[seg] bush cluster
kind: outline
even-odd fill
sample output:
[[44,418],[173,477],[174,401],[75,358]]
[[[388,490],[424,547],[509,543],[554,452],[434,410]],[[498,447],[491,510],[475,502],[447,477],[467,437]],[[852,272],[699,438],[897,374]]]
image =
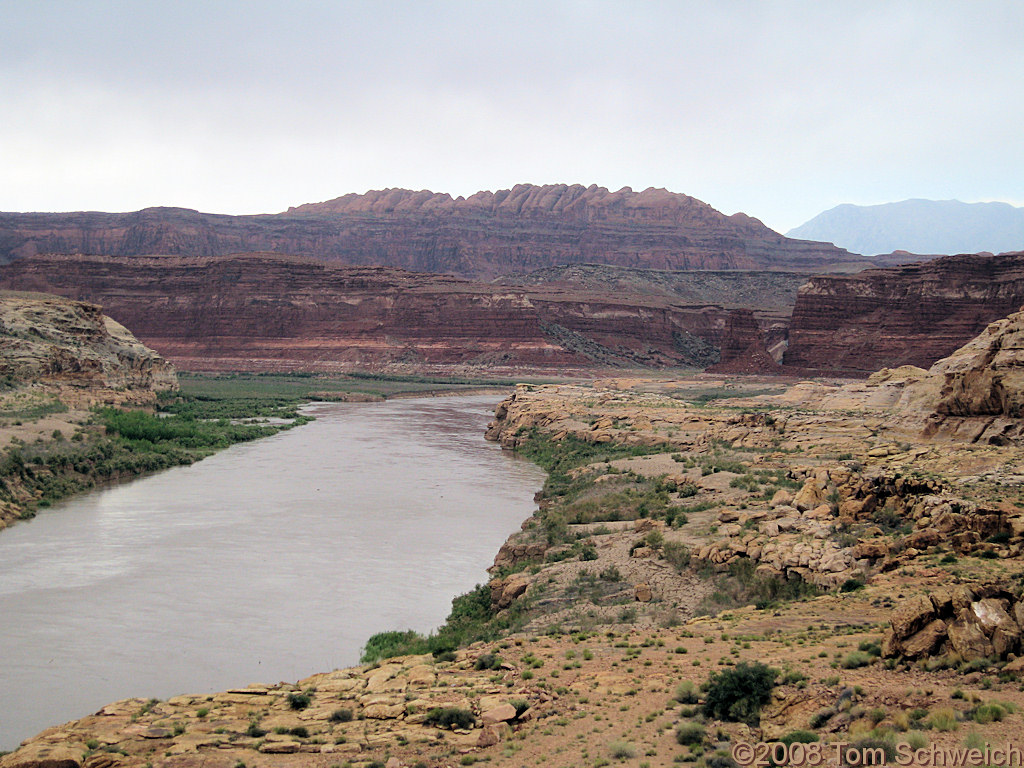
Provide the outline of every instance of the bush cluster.
[[729,721],[740,721],[754,726],[758,723],[762,707],[769,703],[778,672],[759,662],[742,662],[733,668],[712,674],[705,685],[706,690],[703,711],[706,716]]

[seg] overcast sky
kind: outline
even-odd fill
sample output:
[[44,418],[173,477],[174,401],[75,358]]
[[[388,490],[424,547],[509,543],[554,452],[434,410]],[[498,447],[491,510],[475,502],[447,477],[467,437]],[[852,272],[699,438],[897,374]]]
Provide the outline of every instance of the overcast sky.
[[0,0],[0,211],[131,210],[158,204],[228,213],[278,212],[294,205],[390,186],[464,194],[526,182],[666,188],[698,197],[726,213],[744,211],[782,232],[841,202],[871,204],[912,198],[1024,201],[1024,1],[838,1],[592,2],[582,0],[429,2],[193,2]]

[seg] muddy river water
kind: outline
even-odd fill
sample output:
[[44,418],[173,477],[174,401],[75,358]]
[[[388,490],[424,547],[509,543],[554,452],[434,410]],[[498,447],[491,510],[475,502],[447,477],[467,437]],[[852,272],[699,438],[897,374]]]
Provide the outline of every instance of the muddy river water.
[[533,511],[533,495],[543,483],[543,471],[483,440],[482,433],[500,395],[397,400],[367,404],[319,404],[310,407],[316,422],[253,443],[237,445],[196,464],[76,497],[0,534],[0,748],[9,750],[43,728],[91,713],[104,704],[132,696],[164,698],[181,693],[211,692],[255,682],[293,681],[312,673],[354,664],[368,635],[387,629],[429,630],[445,620],[452,597],[487,579],[485,571],[502,542]]

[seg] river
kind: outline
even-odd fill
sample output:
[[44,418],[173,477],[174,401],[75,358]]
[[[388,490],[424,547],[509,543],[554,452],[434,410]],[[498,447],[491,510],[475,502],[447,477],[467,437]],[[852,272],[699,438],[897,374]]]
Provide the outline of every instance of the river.
[[367,636],[386,629],[430,630],[445,620],[452,597],[487,579],[485,571],[503,541],[533,511],[533,495],[543,483],[543,471],[483,440],[482,434],[498,395],[397,400],[366,404],[315,404],[309,408],[316,422],[251,443],[237,445],[200,462],[70,499],[0,534],[0,749],[9,749],[46,727],[89,714],[108,702],[133,696],[165,698],[176,694],[212,692],[255,682],[294,681],[309,674],[355,664]]

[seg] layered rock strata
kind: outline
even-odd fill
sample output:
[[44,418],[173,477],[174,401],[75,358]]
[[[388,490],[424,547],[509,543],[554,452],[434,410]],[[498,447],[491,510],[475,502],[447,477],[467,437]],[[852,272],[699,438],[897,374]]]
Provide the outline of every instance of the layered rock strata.
[[345,370],[352,367],[460,365],[493,367],[682,366],[703,368],[754,342],[760,330],[748,313],[733,323],[733,311],[714,305],[683,305],[664,297],[634,297],[603,293],[584,294],[554,288],[516,289],[388,268],[350,267],[270,254],[244,254],[226,257],[183,258],[170,256],[133,257],[39,256],[0,266],[0,286],[55,292],[76,299],[98,302],[146,342],[183,368],[206,370]]
[[523,185],[495,192],[480,192],[464,199],[431,192],[388,189],[301,206],[276,215],[226,216],[172,208],[152,208],[132,213],[0,214],[0,259],[7,260],[51,252],[129,256],[162,253],[184,256],[215,256],[246,251],[290,253],[349,264],[386,266],[484,279],[557,265],[586,262],[655,269],[793,269],[807,271],[862,268],[872,262],[826,243],[790,240],[742,213],[728,216],[689,196],[655,188],[635,193],[627,187],[615,192],[594,185]]
[[1024,302],[1024,251],[997,255],[962,255],[885,269],[872,269],[851,275],[815,276],[800,288],[795,302],[784,363],[788,368],[828,374],[864,375],[885,367],[894,368],[904,365],[928,367],[980,333],[988,324],[1017,310]]

